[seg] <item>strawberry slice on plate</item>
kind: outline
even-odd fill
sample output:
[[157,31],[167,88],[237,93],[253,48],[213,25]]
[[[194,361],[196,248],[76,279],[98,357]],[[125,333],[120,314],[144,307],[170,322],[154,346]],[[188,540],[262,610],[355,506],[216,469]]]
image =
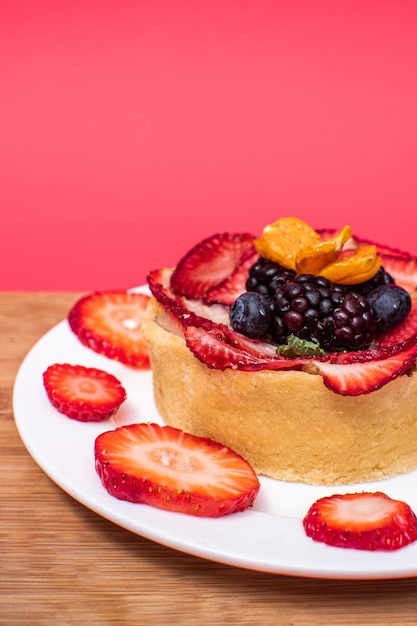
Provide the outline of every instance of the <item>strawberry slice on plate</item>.
[[60,364],[56,363],[48,367],[43,374],[44,385],[49,399],[53,406],[62,413],[73,419],[84,422],[91,421],[104,421],[116,413],[120,406],[126,398],[126,392],[119,380],[114,376],[102,370],[95,368],[88,368],[80,365]]
[[[238,269],[255,251],[253,244],[254,237],[246,233],[222,233],[207,238],[195,246],[180,260],[171,277],[171,288],[178,294],[193,299],[204,298],[209,291],[215,288],[234,275],[240,289],[242,282],[242,277]],[[226,288],[233,291],[233,286],[229,280]],[[214,298],[213,292],[211,298],[212,302]]]
[[103,485],[112,496],[135,503],[142,503],[166,510],[204,517],[219,517],[233,512],[242,511],[251,506],[260,488],[260,484],[254,471],[242,457],[223,445],[210,439],[198,437],[169,426],[161,426],[151,423],[141,423],[120,427],[97,436],[95,443],[95,465]]
[[118,291],[107,291],[103,292],[96,292],[83,297],[75,303],[68,315],[68,321],[71,328],[83,345],[107,357],[138,368],[144,368],[149,366],[149,359],[141,328],[143,319],[150,297],[146,294]]
[[307,535],[315,540],[332,546],[365,550],[392,551],[405,546],[417,540],[417,518],[410,506],[402,501],[393,499],[381,492],[368,493],[361,492],[341,495],[337,494],[319,499],[311,507],[303,520],[303,526]]

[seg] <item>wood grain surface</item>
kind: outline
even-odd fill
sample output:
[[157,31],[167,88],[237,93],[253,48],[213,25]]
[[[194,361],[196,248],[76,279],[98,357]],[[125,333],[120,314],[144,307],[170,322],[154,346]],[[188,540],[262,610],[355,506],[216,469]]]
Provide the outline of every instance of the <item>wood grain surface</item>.
[[417,578],[379,581],[331,581],[278,576],[225,566],[180,553],[137,536],[107,521],[75,501],[52,482],[34,462],[20,440],[13,418],[12,405],[13,383],[20,364],[31,347],[45,332],[65,317],[68,309],[80,294],[0,293],[0,323],[1,335],[0,368],[0,543],[1,555],[0,578],[0,626],[91,625],[217,625],[277,625],[300,626],[331,625],[417,625]]

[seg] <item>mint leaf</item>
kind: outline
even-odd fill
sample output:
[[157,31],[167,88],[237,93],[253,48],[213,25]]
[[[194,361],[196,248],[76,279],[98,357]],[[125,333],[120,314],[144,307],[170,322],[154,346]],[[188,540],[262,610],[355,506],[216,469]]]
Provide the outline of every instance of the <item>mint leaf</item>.
[[327,353],[315,342],[301,339],[292,334],[288,336],[286,344],[278,347],[276,351],[278,355],[293,358],[299,356],[323,356]]

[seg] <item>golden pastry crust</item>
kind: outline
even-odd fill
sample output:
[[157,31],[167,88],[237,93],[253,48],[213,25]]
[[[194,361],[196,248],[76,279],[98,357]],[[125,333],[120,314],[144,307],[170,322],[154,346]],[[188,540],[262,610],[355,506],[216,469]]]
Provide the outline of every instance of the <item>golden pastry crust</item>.
[[417,467],[417,374],[403,375],[377,391],[356,397],[345,397],[332,392],[324,386],[321,376],[298,371],[265,371],[253,372],[210,369],[199,361],[187,348],[182,338],[165,330],[157,322],[159,305],[152,297],[142,327],[148,349],[153,375],[155,400],[158,410],[166,423],[196,435],[210,437],[230,447],[248,460],[257,473],[283,480],[328,485],[364,482],[383,479],[410,471]]

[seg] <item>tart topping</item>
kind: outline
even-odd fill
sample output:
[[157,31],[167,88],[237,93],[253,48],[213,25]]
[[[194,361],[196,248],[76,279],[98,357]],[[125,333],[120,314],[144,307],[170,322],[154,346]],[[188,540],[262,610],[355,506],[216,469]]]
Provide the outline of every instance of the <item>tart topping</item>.
[[262,237],[255,239],[254,243],[255,247],[260,255],[291,270],[296,270],[297,257],[300,251],[305,249],[312,248],[320,243],[320,235],[311,227],[300,219],[292,217],[282,218],[271,224],[266,226],[263,230]]
[[380,492],[372,493],[361,492],[342,495],[334,495],[322,498],[314,503],[303,520],[303,524],[306,534],[314,540],[338,547],[375,551],[390,551],[399,549],[417,540],[417,518],[410,506],[403,501],[395,500]]
[[245,338],[235,333],[227,327],[221,324],[203,325],[193,323],[185,329],[185,339],[188,348],[200,361],[209,367],[221,370],[230,368],[245,371],[257,371],[263,369],[279,370],[286,369],[299,369],[310,362],[304,355],[290,358],[269,353],[268,344],[258,343],[254,340],[248,339],[244,342],[240,340]]
[[354,289],[360,293],[366,296],[372,291],[378,287],[385,285],[394,284],[395,282],[391,275],[389,274],[383,266],[381,266],[376,274],[370,279],[364,282],[355,285]]
[[417,338],[417,291],[411,297],[411,309],[409,314],[405,320],[394,327],[385,332],[382,332],[377,338],[375,342],[378,348],[390,348],[409,340],[413,337]]
[[247,461],[227,447],[210,439],[197,437],[172,427],[146,423],[141,423],[122,427],[103,433],[96,438],[95,445],[96,469],[104,486],[110,494],[121,500],[146,504],[170,511],[203,517],[219,517],[231,513],[245,510],[252,505],[260,487],[257,476]]
[[253,245],[253,236],[248,234],[236,234],[222,233],[204,240],[192,248],[181,260],[176,267],[171,278],[171,288],[177,293],[192,299],[205,297],[212,301],[208,293],[211,288],[219,289],[227,282],[227,291],[233,293],[233,287],[235,277],[240,289],[243,283],[240,272],[242,262],[249,260],[249,264],[253,263],[255,251]]
[[293,334],[301,339],[309,340],[317,343],[325,350],[329,352],[348,349],[358,350],[369,346],[375,335],[375,327],[373,314],[370,306],[365,297],[340,285],[333,284],[323,277],[305,274],[301,274],[277,289],[274,295],[269,299],[271,311],[271,322],[268,330],[273,340],[280,345],[286,343],[289,335]]
[[383,285],[370,292],[368,299],[374,311],[376,326],[379,333],[385,332],[390,329],[396,326],[407,318],[411,310],[411,298],[409,293],[404,289],[396,285]]
[[[250,332],[236,320],[233,306],[231,310],[231,326],[238,332],[281,345],[286,344],[290,335],[312,342],[327,352],[346,350],[360,350],[368,348],[378,335],[398,325],[406,319],[411,309],[411,300],[406,291],[395,286],[393,278],[381,265],[382,261],[375,244],[365,244],[356,248],[349,225],[345,226],[336,234],[325,233],[327,239],[320,239],[321,235],[296,218],[284,218],[265,228],[263,236],[255,241],[255,246],[264,256],[259,257],[250,268],[246,286],[248,292],[254,291],[266,297],[270,305],[270,324],[263,335],[251,326]],[[295,247],[289,257],[285,252],[291,243]],[[309,239],[313,241],[308,247],[303,245]]]
[[126,393],[119,380],[111,374],[95,368],[88,368],[80,365],[60,364],[53,364],[47,368],[43,375],[44,384],[49,400],[57,410],[73,419],[84,422],[91,421],[102,421],[114,415],[126,398]]
[[93,293],[81,298],[69,312],[68,321],[72,330],[83,344],[93,350],[107,357],[138,368],[149,367],[149,359],[141,328],[142,320],[150,298],[148,295],[121,291],[106,291]]
[[386,269],[395,279],[395,283],[399,285],[408,291],[412,292],[417,290],[417,258],[402,252],[398,250],[397,254],[391,251],[388,254],[384,255],[384,265]]
[[[282,243],[278,245],[280,264],[257,254],[260,240],[246,234],[215,235],[194,247],[173,270],[155,270],[147,276],[152,294],[169,314],[169,326],[185,339],[187,347],[204,365],[217,369],[238,369],[248,371],[297,369],[321,376],[325,385],[336,393],[353,396],[372,392],[414,368],[417,360],[417,259],[409,254],[353,237],[346,240],[351,230],[344,226],[338,234],[331,230],[316,232],[299,220],[285,218],[266,228],[267,240],[275,241],[271,234],[281,229],[284,241],[298,241],[301,251],[306,249],[306,239],[317,254],[315,259],[330,260],[324,254],[338,254],[337,260],[327,264],[325,269],[356,257],[354,251],[375,248],[378,267],[372,276],[360,269],[361,282],[353,284],[335,283],[321,275],[299,274],[288,266],[286,250]],[[402,305],[398,307],[398,299],[390,298],[391,308],[385,306],[382,315],[369,297],[371,292],[387,285],[396,290],[400,287],[410,292],[411,304],[410,313],[407,295],[400,291]],[[266,329],[268,315],[264,301],[269,305],[269,325]],[[222,266],[229,268],[226,278]]]
[[277,354],[291,358],[299,356],[312,356],[321,357],[327,355],[316,342],[301,339],[292,334],[289,334],[286,344],[277,348]]
[[321,241],[310,247],[303,249],[297,253],[295,267],[297,273],[304,273],[319,274],[324,267],[336,261],[342,251],[344,244],[352,237],[352,231],[349,226],[345,226],[332,238],[327,240]]
[[303,221],[292,217],[279,219],[272,224],[265,227],[261,238],[255,240],[254,244],[260,255],[298,273],[306,273],[324,276],[334,283],[349,284],[355,284],[363,282],[373,277],[381,266],[381,260],[377,253],[377,247],[372,244],[363,246],[357,249],[344,249],[345,245],[353,235],[350,227],[346,225],[330,239],[322,240],[320,234]]
[[251,338],[262,338],[268,330],[270,323],[271,313],[268,300],[263,296],[255,292],[247,292],[238,297],[230,309],[230,317],[233,328],[237,331]]
[[[291,333],[301,339],[317,342],[326,351],[366,349],[376,337],[406,320],[411,310],[411,298],[407,291],[395,284],[391,275],[381,266],[373,277],[362,283],[352,286],[333,283],[323,277],[305,274],[300,275],[260,256],[250,269],[246,285],[248,292],[255,292],[264,295],[271,307],[270,325],[265,334],[278,344],[286,344]],[[232,316],[231,325],[239,332],[246,334],[244,328],[238,329]]]
[[278,288],[290,281],[296,276],[296,272],[288,269],[264,257],[260,256],[256,261],[249,269],[249,274],[246,283],[246,287],[247,291],[255,291],[267,297],[274,295]]
[[372,245],[368,246],[364,246],[353,252],[344,256],[322,268],[319,273],[333,282],[341,284],[354,285],[364,282],[370,279],[374,276],[381,266],[381,259],[377,255],[376,246]]
[[404,341],[404,344],[397,344],[397,349],[368,350],[356,352],[341,353],[340,360],[332,359],[325,361],[314,361],[317,371],[322,375],[324,385],[331,390],[342,395],[355,396],[375,391],[410,370],[417,360],[417,343],[413,341]]

